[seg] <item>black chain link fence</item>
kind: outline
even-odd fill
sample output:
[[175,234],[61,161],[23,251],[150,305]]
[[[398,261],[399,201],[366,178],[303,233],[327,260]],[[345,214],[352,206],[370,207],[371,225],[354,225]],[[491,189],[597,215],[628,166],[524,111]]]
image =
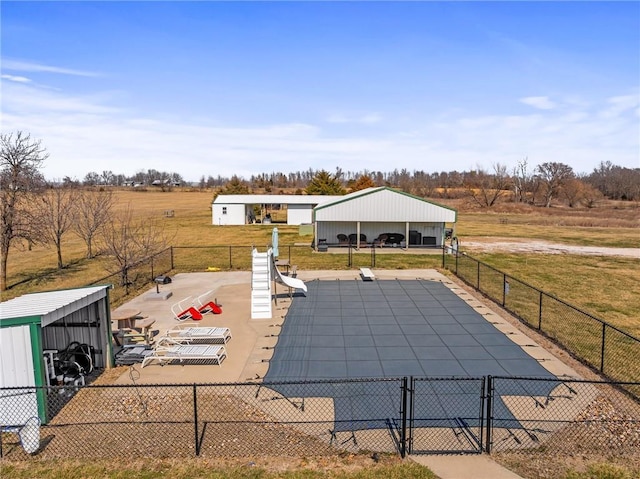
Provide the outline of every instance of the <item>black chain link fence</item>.
[[19,428],[33,418],[36,396],[45,397],[46,411],[40,411],[44,418],[39,430],[39,446],[33,456],[44,459],[65,458],[187,457],[310,456],[333,455],[346,452],[382,452],[399,454],[504,452],[529,454],[547,450],[572,452],[578,448],[586,453],[595,447],[599,452],[623,457],[640,454],[640,404],[614,389],[631,385],[576,380],[496,377],[459,378],[402,378],[291,382],[170,385],[70,385],[42,388],[0,388],[3,422],[0,446],[4,459],[23,460],[32,457],[24,450],[30,436]]
[[[606,457],[640,457],[640,403],[627,395],[613,392],[605,383],[585,380],[519,378],[515,377],[488,377],[489,414],[487,432],[487,449],[494,453],[541,454],[545,453],[587,455],[597,454]],[[639,387],[638,383],[617,383],[617,388]]]
[[640,339],[594,316],[575,307],[556,297],[475,259],[465,254],[445,254],[445,267],[454,272],[459,278],[514,315],[530,327],[537,330],[564,348],[580,360],[615,381],[632,383],[625,388],[636,398],[640,398],[640,389],[635,385],[640,379]]
[[156,277],[167,273],[174,268],[173,252],[171,247],[112,274],[93,281],[88,285],[98,285],[111,284],[112,288],[109,293],[109,297],[112,304],[117,304],[127,300],[132,295],[137,295],[142,289],[148,289],[150,283],[152,283]]

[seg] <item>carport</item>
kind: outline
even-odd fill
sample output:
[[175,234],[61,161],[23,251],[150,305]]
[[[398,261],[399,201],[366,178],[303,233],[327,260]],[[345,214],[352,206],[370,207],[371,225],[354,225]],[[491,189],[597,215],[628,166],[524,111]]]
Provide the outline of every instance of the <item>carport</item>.
[[[374,187],[354,192],[320,204],[314,208],[314,216],[316,247],[320,244],[343,246],[350,243],[356,248],[367,246],[416,247],[441,247],[444,243],[446,224],[455,224],[457,214],[455,210],[388,187]],[[385,242],[379,239],[383,233],[390,241]]]

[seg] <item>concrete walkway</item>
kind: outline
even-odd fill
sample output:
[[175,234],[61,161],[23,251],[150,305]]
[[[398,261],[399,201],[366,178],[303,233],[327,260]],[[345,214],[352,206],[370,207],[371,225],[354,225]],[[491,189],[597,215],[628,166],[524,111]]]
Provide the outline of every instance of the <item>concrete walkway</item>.
[[500,465],[493,460],[487,455],[483,454],[481,455],[415,455],[408,457],[417,463],[427,467],[441,479],[522,479],[521,477]]

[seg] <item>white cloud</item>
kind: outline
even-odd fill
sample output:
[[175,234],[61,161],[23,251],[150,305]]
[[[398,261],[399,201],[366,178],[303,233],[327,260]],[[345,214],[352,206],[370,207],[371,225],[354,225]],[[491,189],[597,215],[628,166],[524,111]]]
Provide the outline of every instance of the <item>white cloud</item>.
[[23,76],[18,76],[6,74],[2,74],[0,78],[14,82],[21,83],[30,83],[31,81],[32,80],[28,78]]
[[552,101],[546,96],[532,96],[530,97],[526,97],[520,98],[520,102],[538,109],[545,110],[550,110],[556,108],[556,104]]
[[605,118],[612,118],[617,117],[629,111],[634,112],[637,116],[640,104],[640,94],[631,94],[629,95],[624,95],[612,97],[607,100],[607,106],[600,114]]
[[371,113],[358,116],[351,116],[339,114],[335,114],[328,117],[326,120],[329,123],[338,123],[336,124],[347,123],[374,124],[382,121],[382,116],[377,113]]
[[[599,113],[615,107],[627,112],[632,103],[614,95],[609,102],[593,102],[590,108],[565,106],[561,109],[518,115],[465,115],[463,111],[449,112],[415,121],[405,129],[389,129],[390,120],[385,117],[384,130],[377,128],[374,135],[366,136],[359,127],[351,135],[347,123],[341,130],[340,137],[332,137],[321,126],[300,122],[266,124],[254,126],[231,126],[204,120],[187,122],[166,116],[134,115],[125,108],[115,105],[118,94],[108,93],[81,96],[37,88],[4,80],[2,101],[3,131],[25,130],[41,140],[50,154],[43,171],[47,178],[54,179],[69,176],[81,179],[90,171],[108,170],[130,176],[141,170],[153,169],[179,173],[187,180],[196,181],[202,176],[229,176],[236,174],[247,178],[255,174],[274,171],[289,172],[321,168],[331,170],[338,166],[348,171],[391,171],[396,168],[430,171],[468,170],[481,165],[487,168],[499,162],[511,168],[520,159],[528,155],[533,166],[549,160],[570,164],[578,172],[589,172],[602,161],[609,160],[620,166],[638,167],[638,117],[625,114],[605,118]],[[365,119],[366,115],[351,118]]]
[[91,72],[63,67],[42,64],[31,62],[7,59],[2,59],[2,66],[3,70],[27,72],[42,72],[76,76],[91,77],[99,76],[99,74],[95,72]]

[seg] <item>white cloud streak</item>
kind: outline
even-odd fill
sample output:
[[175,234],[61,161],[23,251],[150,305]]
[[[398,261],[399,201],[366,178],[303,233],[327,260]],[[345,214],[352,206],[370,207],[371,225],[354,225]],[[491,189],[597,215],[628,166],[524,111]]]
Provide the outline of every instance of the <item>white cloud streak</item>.
[[525,97],[520,99],[520,102],[538,109],[545,110],[550,110],[556,108],[556,104],[547,97],[545,96],[532,96],[530,97]]
[[30,83],[31,79],[28,78],[23,76],[18,76],[7,74],[2,74],[1,77],[2,79],[7,80],[18,83]]
[[362,124],[371,124],[378,123],[382,121],[382,116],[377,113],[370,113],[359,116],[351,116],[339,114],[335,114],[328,117],[326,120],[328,123],[345,124],[349,123]]
[[66,75],[88,77],[96,77],[101,75],[99,73],[73,69],[62,67],[42,64],[17,60],[7,59],[2,59],[2,66],[3,70],[24,72],[47,73],[52,73]]

